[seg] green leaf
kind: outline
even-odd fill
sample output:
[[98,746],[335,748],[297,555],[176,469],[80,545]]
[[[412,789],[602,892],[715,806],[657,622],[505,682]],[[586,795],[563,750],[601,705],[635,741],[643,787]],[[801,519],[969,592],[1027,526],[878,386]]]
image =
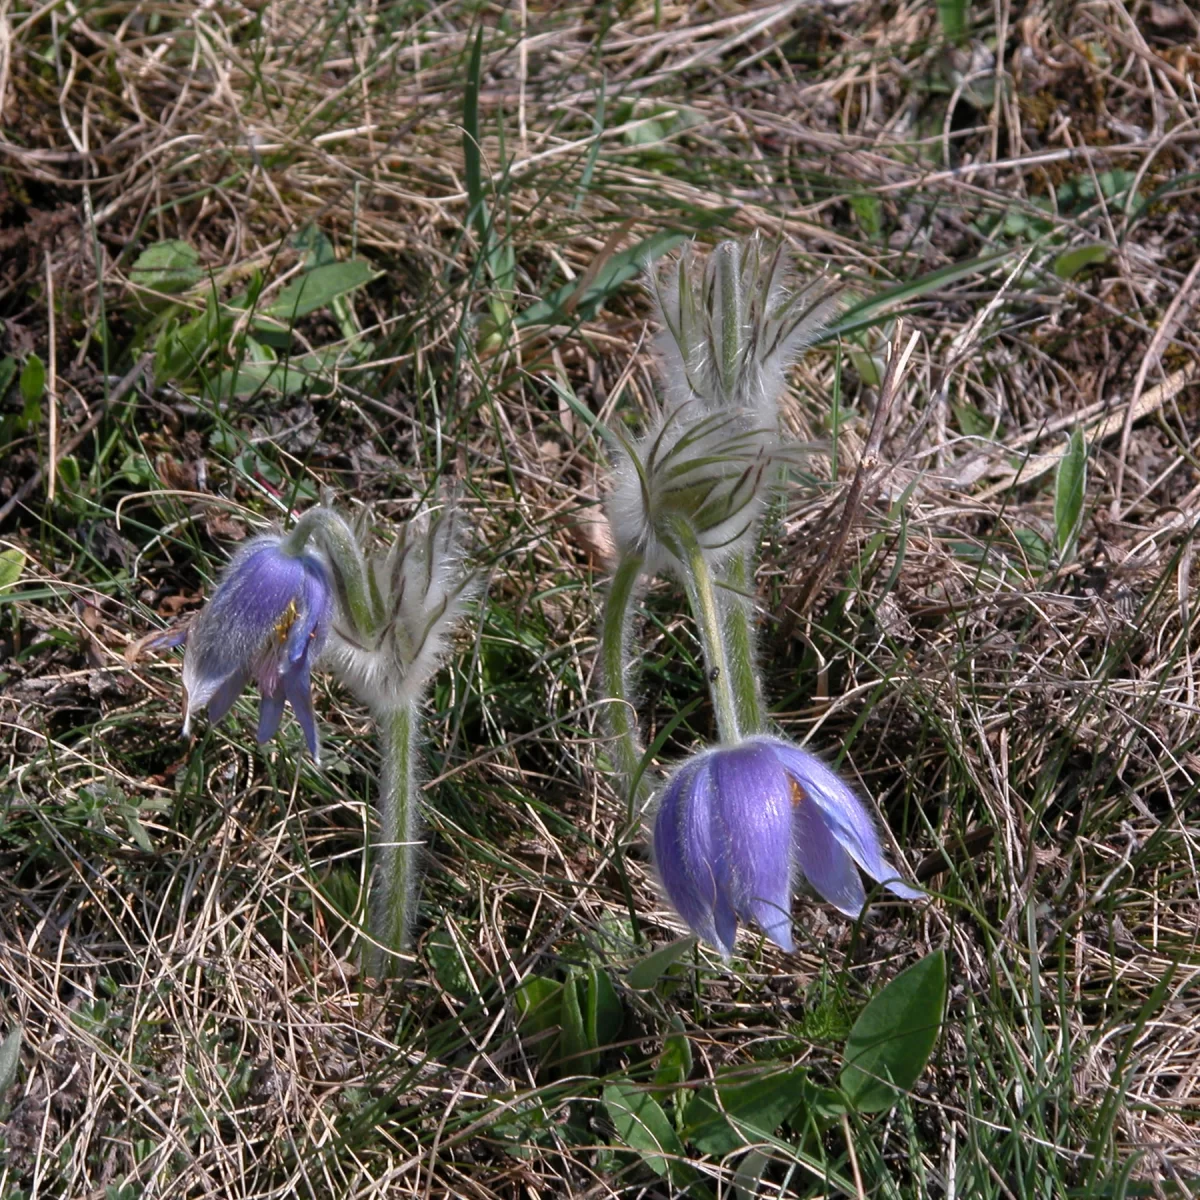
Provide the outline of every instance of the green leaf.
[[316,267],[291,282],[262,310],[263,314],[290,322],[330,305],[333,300],[367,284],[380,275],[369,263],[360,258],[341,262],[336,262]]
[[154,847],[147,831],[138,816],[129,810],[123,814],[129,832],[131,836],[143,852],[149,855],[154,854]]
[[663,946],[647,955],[636,963],[629,971],[626,977],[626,982],[633,990],[646,990],[655,986],[664,973],[681,958],[692,950],[698,939],[692,935]]
[[18,369],[15,358],[11,356],[5,356],[0,362],[0,401],[3,399],[17,374]]
[[805,1102],[809,1090],[804,1067],[796,1066],[784,1070],[757,1074],[748,1078],[745,1071],[739,1071],[715,1087],[698,1090],[689,1103],[683,1137],[704,1153],[723,1156],[741,1147],[768,1137]]
[[864,384],[870,387],[877,387],[882,383],[885,367],[881,359],[858,347],[849,344],[847,348],[852,365]]
[[607,972],[592,964],[587,970],[586,978],[585,1023],[590,1045],[600,1051],[609,1047],[618,1039],[624,1022],[624,1011]]
[[879,236],[883,223],[883,207],[878,197],[870,193],[860,193],[849,197],[850,206],[859,226],[868,237],[874,238]]
[[19,385],[22,397],[28,406],[39,402],[45,392],[46,376],[46,369],[43,360],[35,353],[30,353],[21,372]]
[[[631,247],[613,255],[605,262],[578,300],[573,310],[575,318],[586,319],[592,317],[623,284],[641,273],[647,265],[686,241],[684,233],[665,231],[654,234]],[[567,302],[579,292],[579,281],[569,281],[518,315],[515,324],[519,327],[570,322],[571,318],[566,309]]]
[[603,1089],[603,1100],[617,1136],[623,1144],[636,1151],[651,1170],[677,1185],[688,1182],[695,1177],[695,1171],[686,1164],[684,1147],[662,1108],[650,1093],[626,1084],[611,1084]]
[[852,1028],[846,1043],[846,1064],[840,1076],[840,1085],[853,1107],[863,1113],[886,1111],[895,1105],[901,1094],[911,1088],[925,1067],[938,1035],[946,998],[947,979],[945,953],[940,949],[901,972],[867,1003]]
[[156,291],[174,294],[184,291],[201,281],[205,276],[199,265],[199,255],[197,250],[183,240],[171,239],[153,244],[141,252],[130,270],[130,279],[134,284]]
[[22,1041],[22,1027],[18,1025],[13,1028],[0,1045],[0,1098],[16,1080],[20,1062],[20,1053]]
[[565,1073],[589,1075],[595,1073],[597,1062],[593,1044],[588,1036],[579,995],[582,978],[572,969],[561,989],[560,1017],[562,1032],[558,1058]]
[[456,940],[446,930],[439,930],[432,934],[426,944],[426,950],[434,975],[440,986],[457,999],[468,1000],[475,995],[475,988],[461,950]]
[[14,586],[21,576],[26,560],[25,552],[15,548],[11,548],[0,551],[0,593]]
[[1109,254],[1109,247],[1102,243],[1093,243],[1061,252],[1054,260],[1053,269],[1056,275],[1063,280],[1070,280],[1087,267],[1107,261]]
[[561,1025],[561,1003],[562,983],[540,976],[531,976],[515,991],[515,999],[518,1015],[518,1028],[523,1037],[535,1037]]
[[1056,546],[1060,559],[1065,558],[1077,535],[1082,515],[1087,481],[1087,445],[1081,428],[1077,425],[1070,436],[1066,450],[1058,465],[1056,473],[1054,510]]
[[693,1057],[690,1042],[684,1030],[682,1022],[678,1015],[672,1015],[672,1032],[666,1037],[653,1073],[653,1082],[657,1087],[672,1088],[677,1087],[687,1081],[693,1066]]
[[59,482],[66,491],[76,493],[80,490],[81,474],[78,460],[72,455],[66,455],[58,460],[57,467]]
[[965,403],[955,404],[951,406],[957,425],[964,435],[976,437],[991,437],[997,429],[996,424],[973,404]]
[[969,0],[935,0],[939,22],[946,39],[960,43],[965,40],[969,23]]
[[1011,256],[1013,252],[1006,250],[937,269],[913,280],[888,288],[849,307],[835,324],[826,330],[819,341],[830,341],[879,323],[889,311],[911,301],[933,293],[944,287],[992,268]]
[[479,99],[481,80],[483,29],[481,24],[473,44],[465,81],[463,105],[463,133],[464,175],[468,199],[468,217],[475,221],[481,244],[487,245],[489,220],[483,188],[479,119]]

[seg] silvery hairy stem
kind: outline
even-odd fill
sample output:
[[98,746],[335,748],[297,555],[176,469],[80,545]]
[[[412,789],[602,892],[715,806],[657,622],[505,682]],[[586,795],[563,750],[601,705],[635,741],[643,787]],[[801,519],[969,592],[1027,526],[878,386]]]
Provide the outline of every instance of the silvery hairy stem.
[[752,570],[750,554],[739,551],[731,556],[723,571],[718,592],[725,645],[739,727],[744,737],[766,732],[766,720],[756,653],[753,617]]
[[674,530],[682,561],[685,565],[683,580],[700,638],[706,673],[714,705],[720,739],[723,744],[732,745],[740,741],[742,736],[732,684],[720,611],[713,582],[709,557],[686,521],[677,521]]
[[628,806],[627,819],[633,819],[641,801],[648,798],[649,788],[641,771],[644,755],[639,734],[636,710],[630,698],[632,667],[628,650],[632,605],[643,564],[641,556],[633,553],[622,556],[606,596],[601,637],[601,651],[607,706],[607,718],[614,735],[613,760],[622,780]]
[[395,954],[407,945],[417,887],[420,818],[416,763],[418,751],[419,717],[415,707],[407,705],[376,715],[382,754],[379,802],[381,830],[375,855],[371,926],[373,939],[367,946],[364,958],[368,973],[382,979],[394,973],[399,964]]

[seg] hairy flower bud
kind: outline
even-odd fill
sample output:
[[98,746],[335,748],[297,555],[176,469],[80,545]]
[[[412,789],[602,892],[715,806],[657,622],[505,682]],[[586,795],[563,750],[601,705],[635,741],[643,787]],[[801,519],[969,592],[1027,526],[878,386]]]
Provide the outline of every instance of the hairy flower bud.
[[607,511],[620,552],[642,556],[647,573],[682,564],[675,528],[685,521],[703,550],[716,555],[730,555],[744,547],[755,527],[782,462],[797,456],[797,448],[783,448],[779,437],[777,407],[786,368],[817,336],[837,309],[837,290],[821,281],[793,285],[781,247],[768,255],[757,236],[744,242],[724,242],[702,259],[691,246],[653,279],[663,332],[658,342],[665,402],[643,437],[619,446]]
[[647,433],[634,443],[626,443],[618,457],[607,505],[610,524],[620,551],[642,555],[650,572],[678,564],[682,557],[675,530],[678,522],[686,522],[703,548],[717,554],[730,551],[749,535],[761,514],[772,466],[784,458],[772,429],[749,427],[738,413],[706,411],[696,399],[676,403],[661,413]]
[[775,427],[777,406],[787,368],[818,338],[840,307],[840,288],[823,277],[803,281],[792,277],[787,256],[781,244],[770,251],[757,234],[747,240],[722,242],[702,260],[692,245],[654,277],[653,286],[664,331],[658,341],[666,394],[674,401],[695,394],[708,408],[752,414],[751,422]]
[[455,507],[449,503],[438,512],[424,511],[404,525],[387,553],[372,560],[368,566],[371,603],[380,616],[374,629],[368,633],[335,625],[326,656],[336,673],[376,712],[390,711],[417,701],[441,663],[450,636],[474,591],[473,578],[466,568],[462,543],[462,524]]

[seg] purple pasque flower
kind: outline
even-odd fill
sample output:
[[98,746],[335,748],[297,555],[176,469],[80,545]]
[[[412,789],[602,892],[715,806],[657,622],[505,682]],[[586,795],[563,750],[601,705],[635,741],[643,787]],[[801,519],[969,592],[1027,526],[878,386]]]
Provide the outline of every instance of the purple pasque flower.
[[884,855],[872,818],[854,793],[823,761],[781,739],[766,736],[704,751],[687,761],[668,781],[655,818],[652,850],[668,898],[692,930],[728,955],[732,953],[739,920],[755,922],[783,950],[792,951],[791,898],[797,876],[803,876],[820,895],[846,915],[859,917],[867,900],[858,868],[899,897],[918,900],[924,893],[904,883]]
[[183,679],[186,700],[184,734],[188,735],[193,712],[207,706],[211,720],[220,721],[252,678],[262,693],[257,739],[262,744],[278,731],[285,703],[290,701],[314,759],[319,759],[319,740],[311,699],[310,670],[325,641],[333,614],[333,593],[329,572],[321,559],[310,553],[287,553],[280,536],[271,534],[254,538],[239,549],[226,568],[211,599],[187,629]]

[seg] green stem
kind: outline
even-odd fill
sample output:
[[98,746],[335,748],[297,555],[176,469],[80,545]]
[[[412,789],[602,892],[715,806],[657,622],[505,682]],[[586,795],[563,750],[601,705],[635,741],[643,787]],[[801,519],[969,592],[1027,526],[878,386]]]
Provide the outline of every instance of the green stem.
[[730,561],[726,571],[728,587],[721,595],[727,655],[738,720],[743,734],[754,735],[765,731],[765,716],[756,662],[750,593],[749,555],[740,551]]
[[609,723],[614,735],[613,755],[627,798],[629,820],[633,819],[639,801],[648,798],[649,786],[641,772],[644,754],[640,740],[636,711],[629,697],[630,666],[627,651],[632,602],[644,560],[638,554],[625,554],[619,563],[606,597],[602,624],[601,649],[605,691],[610,703],[606,706]]
[[401,952],[407,944],[416,891],[420,820],[416,765],[419,718],[415,703],[375,715],[381,741],[382,763],[379,800],[381,831],[373,872],[372,933],[375,944],[369,944],[365,955],[368,972],[381,980],[395,973],[399,960],[387,951]]
[[720,740],[729,745],[741,740],[737,709],[722,630],[721,616],[715,594],[708,560],[690,524],[680,519],[675,526],[675,534],[679,541],[686,567],[684,582],[699,631],[707,674],[716,715]]
[[341,608],[354,624],[356,635],[363,641],[369,640],[382,620],[371,600],[365,560],[354,533],[344,519],[331,508],[322,505],[308,510],[300,517],[284,539],[281,547],[285,553],[296,555],[301,553],[310,538],[315,538],[329,560]]

